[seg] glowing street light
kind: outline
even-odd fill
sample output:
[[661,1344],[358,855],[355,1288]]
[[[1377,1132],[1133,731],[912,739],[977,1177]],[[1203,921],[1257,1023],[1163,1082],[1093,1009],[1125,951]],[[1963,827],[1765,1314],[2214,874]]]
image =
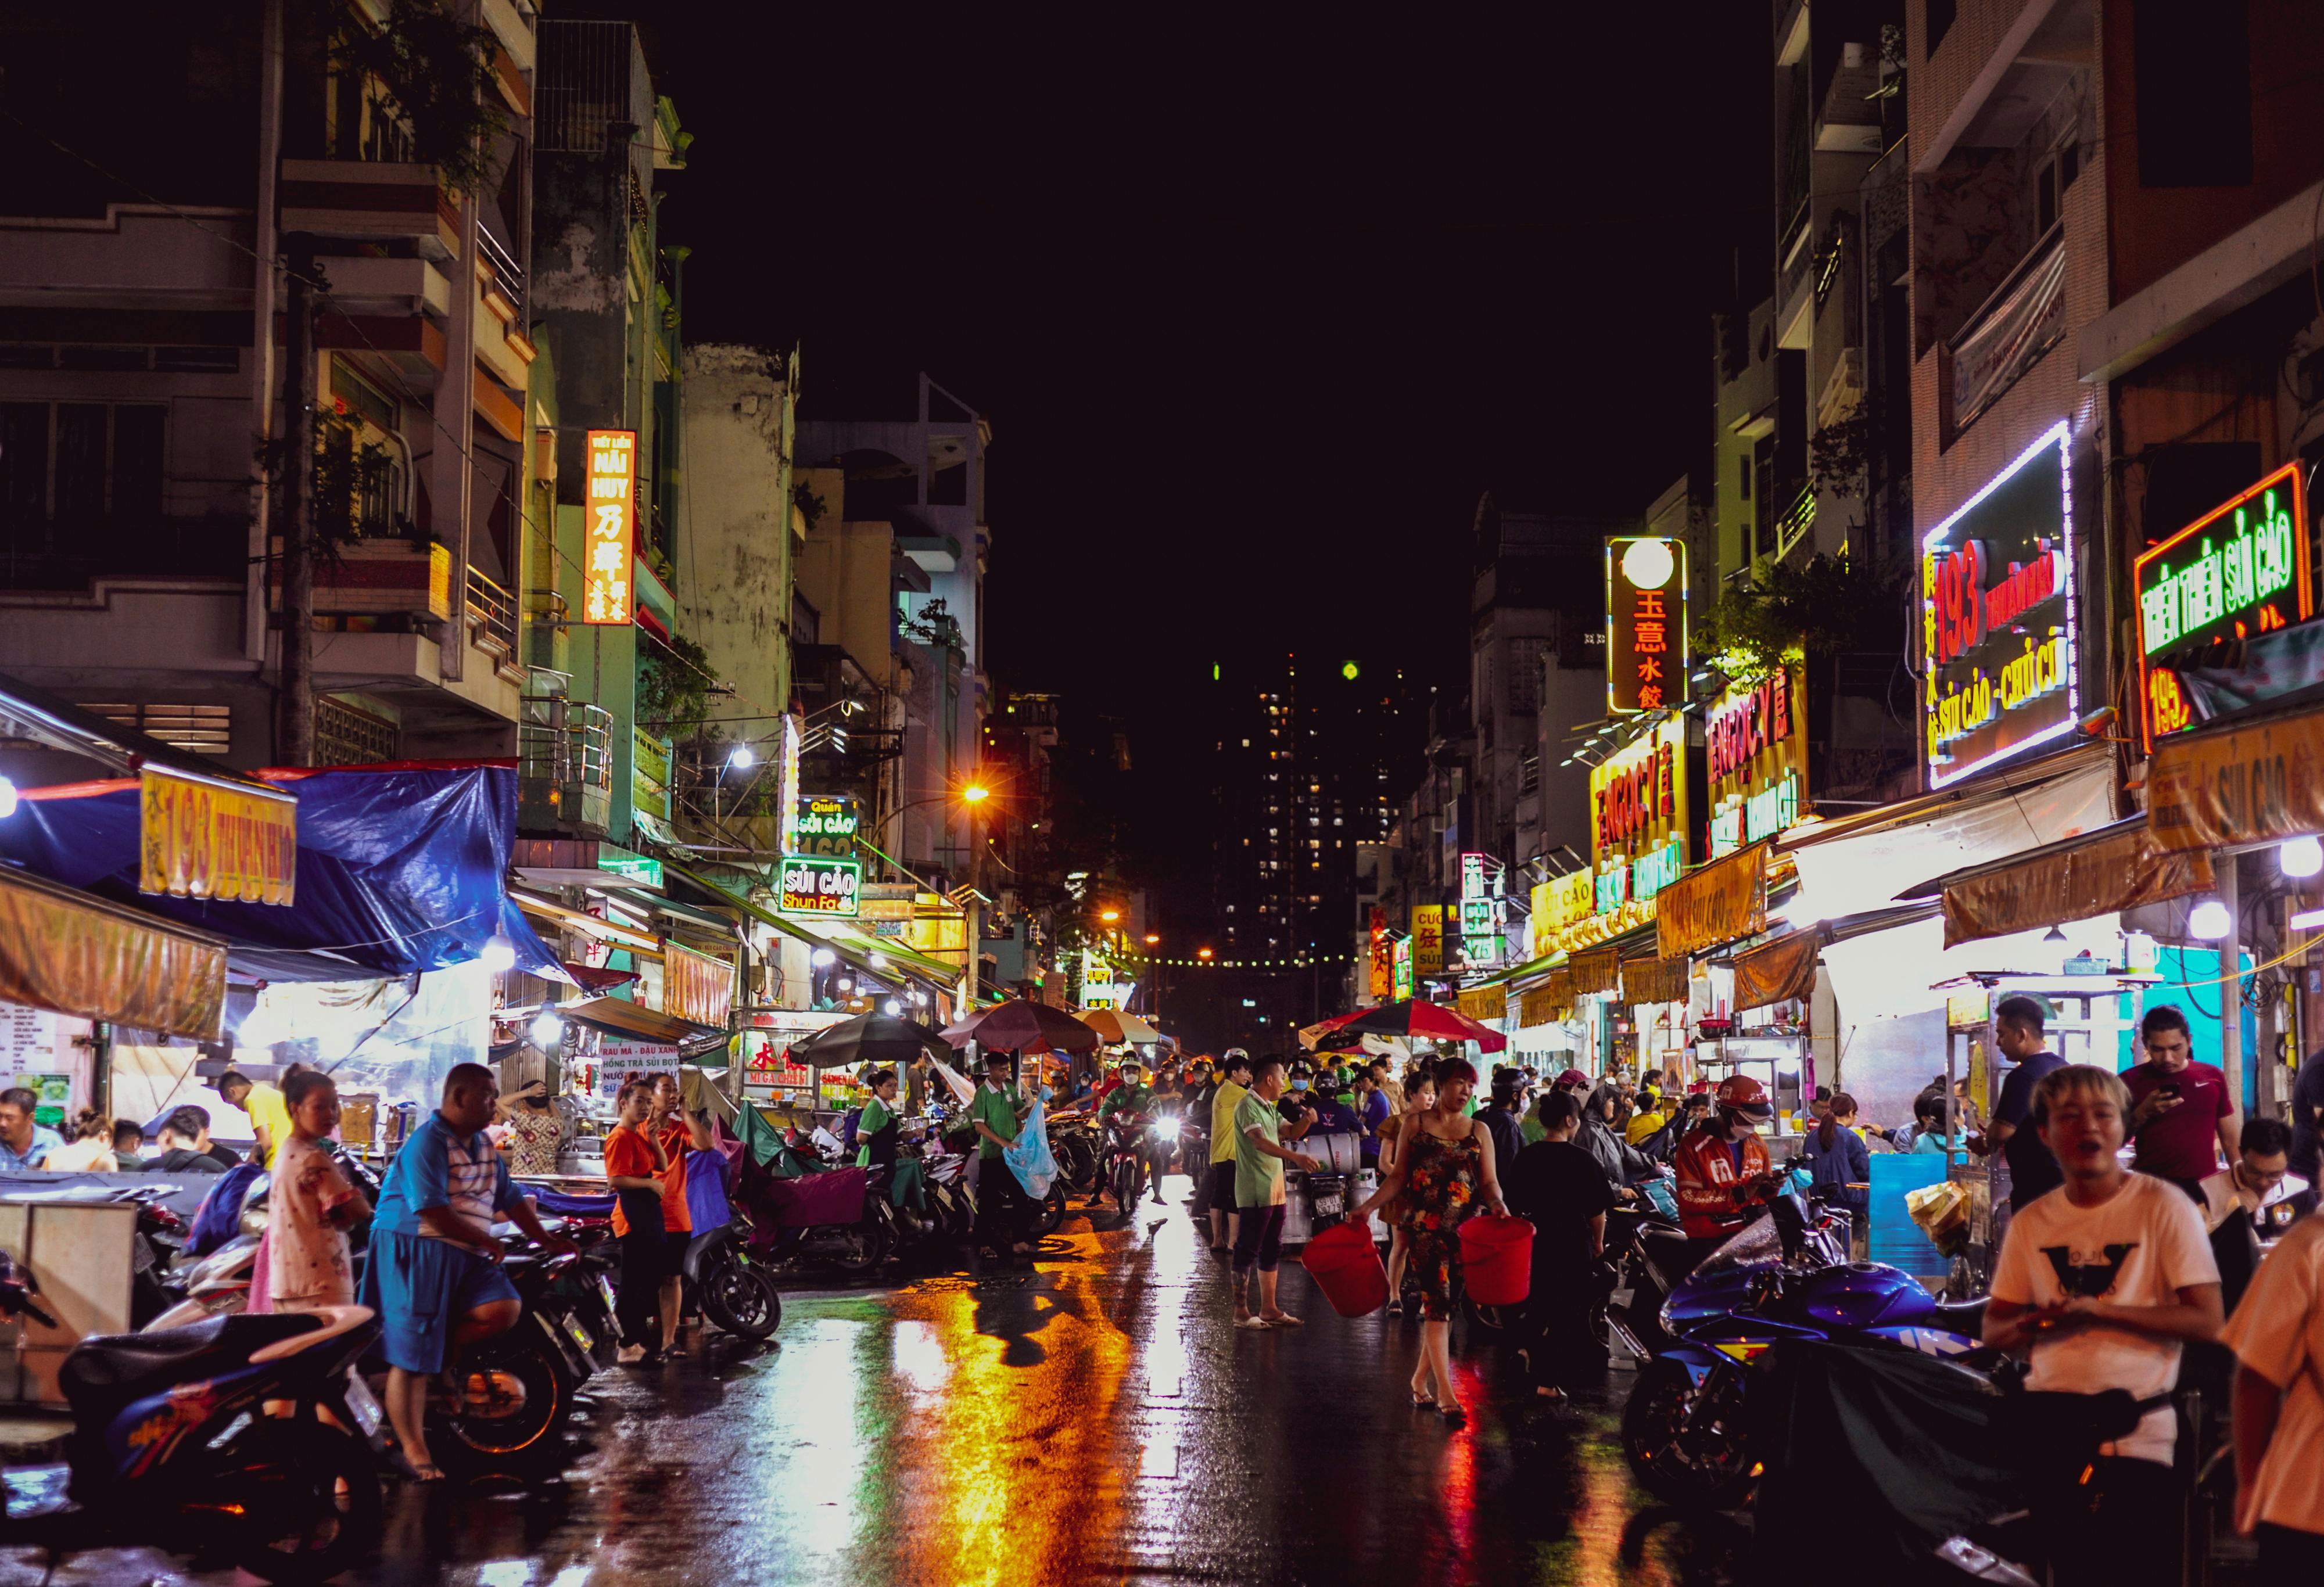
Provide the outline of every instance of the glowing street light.
[[962,789],[960,796],[964,802],[973,805],[982,803],[991,798],[991,790],[982,784],[971,783]]
[[1120,918],[1120,910],[1114,909],[1107,909],[1101,911],[1101,919],[1107,924],[1112,924],[1118,922]]
[[1197,958],[1206,962],[1212,960],[1213,956],[1213,950],[1206,946],[1197,949]]
[[1162,940],[1159,935],[1149,933],[1145,937],[1145,942],[1149,946],[1157,946]]
[[727,766],[739,770],[748,770],[756,761],[755,752],[748,743],[738,743],[731,750],[727,759]]

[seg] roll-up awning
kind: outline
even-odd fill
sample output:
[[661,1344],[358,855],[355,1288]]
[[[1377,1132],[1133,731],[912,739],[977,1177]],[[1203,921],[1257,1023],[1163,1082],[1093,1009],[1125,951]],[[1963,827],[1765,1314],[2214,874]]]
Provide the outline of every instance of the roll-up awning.
[[708,1066],[722,1066],[730,1033],[609,996],[599,996],[555,1006],[555,1012],[562,1018],[631,1041],[674,1047],[686,1060],[700,1064],[715,1054],[718,1061]]
[[1760,1008],[1807,995],[1813,986],[1817,958],[1826,938],[1821,927],[1812,927],[1775,938],[1737,955],[1734,964],[1734,989],[1732,1005],[1738,1010]]
[[226,940],[199,933],[20,871],[0,869],[0,1000],[200,1040],[217,1040],[222,1036],[227,964]]
[[1766,929],[1768,862],[1773,845],[1764,842],[1699,868],[1664,888],[1657,896],[1657,954],[1664,959],[1680,959],[1715,946],[1753,936]]
[[1618,948],[1610,946],[1572,955],[1570,964],[1575,994],[1600,994],[1615,992],[1618,987],[1619,953]]
[[1683,956],[1673,958],[1637,958],[1625,961],[1619,966],[1621,999],[1625,1004],[1666,1003],[1687,1001],[1688,993],[1688,962]]
[[1963,869],[1922,885],[1921,892],[1941,892],[1946,946],[2080,920],[2209,890],[2215,884],[2209,853],[2200,851],[2172,853],[2161,849],[2143,815],[2001,861]]

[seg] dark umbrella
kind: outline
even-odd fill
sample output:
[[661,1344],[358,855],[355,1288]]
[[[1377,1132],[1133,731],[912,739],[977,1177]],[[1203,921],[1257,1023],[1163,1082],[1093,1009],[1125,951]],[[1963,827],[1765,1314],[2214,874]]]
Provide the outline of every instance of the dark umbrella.
[[790,1046],[791,1061],[810,1068],[853,1068],[868,1064],[884,1067],[900,1067],[923,1052],[949,1063],[954,1057],[953,1049],[935,1029],[902,1018],[872,1012],[845,1020]]
[[1100,1035],[1089,1026],[1057,1009],[1024,1000],[1010,1000],[977,1011],[942,1033],[945,1040],[958,1047],[973,1040],[991,1051],[1050,1050],[1089,1053],[1100,1046]]

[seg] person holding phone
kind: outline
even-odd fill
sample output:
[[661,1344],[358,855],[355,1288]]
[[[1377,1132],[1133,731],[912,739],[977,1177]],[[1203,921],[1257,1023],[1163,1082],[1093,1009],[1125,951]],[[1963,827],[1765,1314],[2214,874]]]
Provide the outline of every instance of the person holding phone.
[[2201,1182],[2238,1156],[2241,1122],[2220,1068],[2191,1059],[2191,1035],[2186,1015],[2174,1005],[2150,1008],[2140,1023],[2141,1040],[2148,1059],[2121,1075],[2133,1103],[2126,1123],[2135,1143],[2134,1171],[2172,1180],[2197,1203],[2202,1202]]

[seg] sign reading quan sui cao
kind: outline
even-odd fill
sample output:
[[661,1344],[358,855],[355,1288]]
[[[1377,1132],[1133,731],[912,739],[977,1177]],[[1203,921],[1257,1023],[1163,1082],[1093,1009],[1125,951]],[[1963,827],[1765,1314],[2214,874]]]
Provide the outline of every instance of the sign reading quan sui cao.
[[295,797],[270,790],[240,789],[194,778],[184,778],[148,766],[141,770],[141,892],[285,906],[294,903],[297,837]]

